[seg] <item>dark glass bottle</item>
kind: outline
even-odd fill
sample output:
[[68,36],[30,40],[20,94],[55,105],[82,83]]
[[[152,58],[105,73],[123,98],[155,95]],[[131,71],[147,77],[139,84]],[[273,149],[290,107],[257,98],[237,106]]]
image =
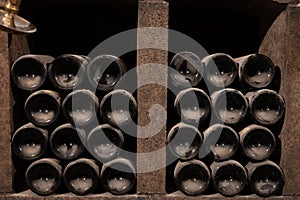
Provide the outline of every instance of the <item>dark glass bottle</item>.
[[214,162],[211,164],[212,180],[213,186],[215,190],[216,191],[225,196],[233,196],[240,193],[244,188],[247,184],[247,172],[243,166],[238,162],[234,160],[227,160],[229,161],[219,162]]
[[68,164],[64,170],[63,175],[64,184],[69,191],[77,195],[86,195],[94,191],[97,187],[99,183],[99,168],[95,161],[91,159],[82,158],[77,160],[76,160]]
[[118,158],[103,164],[103,167],[102,167],[100,176],[102,184],[105,190],[115,195],[120,195],[125,194],[132,189],[135,184],[136,180],[136,172],[135,168],[131,162],[130,160],[123,158]]
[[281,195],[283,188],[285,180],[283,171],[278,165],[271,161],[267,160],[266,161],[258,163],[248,163],[246,167],[248,171],[250,182],[250,187],[253,192],[262,197],[268,197],[274,195]]
[[193,126],[182,123],[177,123],[169,132],[167,138],[168,147],[173,154],[177,157],[183,160],[187,160],[192,158],[196,156],[198,153],[203,142],[203,135],[198,129]]
[[51,81],[55,87],[60,88],[58,89],[69,90],[73,89],[76,87],[82,82],[85,77],[85,71],[86,67],[88,64],[88,58],[84,56],[75,55],[71,54],[65,54],[57,57],[50,65],[48,73]]
[[12,150],[16,156],[23,160],[32,160],[40,158],[44,153],[47,147],[48,141],[48,131],[44,129],[36,127],[36,126],[31,123],[29,123],[17,129],[13,135],[12,140]]
[[91,131],[88,135],[87,140],[87,144],[89,152],[96,158],[101,161],[105,161],[110,160],[118,156],[120,152],[124,142],[124,137],[122,133],[119,129],[113,127],[108,124],[104,124],[98,126]]
[[240,140],[241,146],[243,151],[246,156],[253,160],[258,161],[264,160],[270,157],[274,150],[276,145],[276,141],[275,137],[272,132],[268,129],[262,126],[256,125],[250,125],[242,130],[239,134],[240,136]]
[[125,90],[114,90],[109,93],[102,98],[100,105],[100,113],[104,120],[108,123],[114,126],[122,127],[132,123],[131,122],[135,120],[135,118],[137,111],[137,103],[134,97],[130,93]]
[[223,161],[228,159],[232,157],[236,152],[238,148],[239,144],[239,136],[234,129],[228,126],[220,124],[215,124],[208,128],[204,133],[204,145],[205,145],[215,161]]
[[266,125],[274,124],[280,120],[284,116],[285,110],[285,102],[282,96],[280,95],[276,92],[272,90],[267,89],[264,89],[246,94],[247,99],[248,97],[249,103],[249,107],[250,113],[255,120],[261,124]]
[[26,171],[25,175],[27,184],[30,189],[30,190],[39,195],[40,195],[44,196],[49,195],[57,191],[60,185],[61,181],[62,172],[62,168],[59,163],[59,161],[54,159],[48,158],[43,158],[45,159],[38,160],[34,162],[30,165]]
[[174,170],[174,180],[177,187],[177,188],[185,194],[191,196],[195,196],[201,194],[206,191],[206,190],[209,185],[211,177],[210,172],[207,166],[202,162],[198,160],[191,160],[183,162],[179,161],[176,165],[176,166]]
[[235,124],[242,121],[244,118],[247,112],[248,108],[248,104],[247,100],[243,94],[239,91],[235,89],[229,88],[227,88],[213,93],[211,97],[212,103],[212,109],[215,113],[217,118],[223,122],[227,124]]
[[195,86],[202,80],[202,76],[204,71],[202,62],[198,56],[191,52],[185,52],[180,52],[175,55],[172,59],[169,66],[175,70],[171,70],[170,74],[170,78],[171,82],[174,86],[187,87]]
[[60,94],[57,93],[53,91],[47,90],[39,90],[39,91],[32,93],[27,99],[24,106],[25,114],[28,119],[34,124],[40,126],[47,126],[53,124],[58,118],[60,112],[61,98]]
[[91,60],[87,68],[87,72],[88,78],[91,84],[99,90],[105,92],[113,90],[114,87],[126,71],[126,66],[124,62],[119,58],[115,56],[111,55],[100,55]]
[[234,82],[238,74],[238,66],[236,62],[234,61],[232,57],[224,53],[217,53],[208,56],[202,59],[203,64],[204,62],[206,79],[214,86],[220,88],[228,87],[230,85]]
[[16,85],[20,88],[24,90],[31,91],[38,89],[45,81],[47,76],[47,64],[51,63],[54,59],[53,57],[44,55],[37,55],[27,54],[29,55],[24,55],[18,58],[13,64],[11,70],[12,79]]
[[211,107],[211,103],[210,98],[203,90],[196,88],[190,88],[182,91],[177,95],[174,104],[174,106],[179,116],[181,116],[181,120],[189,124],[195,125],[199,125],[199,123],[203,123],[206,120],[210,113]]
[[80,127],[86,125],[87,125],[96,120],[98,115],[99,104],[97,96],[92,92],[89,90],[84,89],[80,90],[77,90],[72,92],[67,95],[63,101],[62,105],[62,109],[67,121],[75,125]]
[[262,88],[266,87],[271,84],[272,81],[275,73],[275,68],[274,64],[271,59],[267,56],[262,54],[251,54],[237,59],[235,59],[239,64],[239,77],[241,81],[254,88]]
[[65,160],[72,160],[77,158],[82,154],[84,150],[84,146],[80,139],[85,136],[85,132],[83,129],[75,128],[73,125],[69,124],[63,124],[55,129],[52,133],[50,137],[50,146],[52,151],[54,155],[60,159]]

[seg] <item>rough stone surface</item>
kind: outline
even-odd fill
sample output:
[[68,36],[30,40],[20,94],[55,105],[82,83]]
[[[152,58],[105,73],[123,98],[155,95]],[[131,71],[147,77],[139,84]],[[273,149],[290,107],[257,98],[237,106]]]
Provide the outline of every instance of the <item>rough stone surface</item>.
[[12,192],[12,175],[13,169],[11,157],[11,153],[10,142],[12,131],[12,114],[13,100],[11,95],[10,84],[10,66],[13,61],[18,57],[24,54],[29,53],[29,49],[27,41],[25,36],[21,35],[13,35],[10,39],[7,33],[0,31],[0,86],[0,103],[0,142],[0,180],[0,193]]
[[[61,195],[52,195],[47,197],[47,199],[52,200],[58,200],[62,199],[67,200],[82,200],[87,199],[94,200],[98,199],[115,200],[120,200],[118,199],[127,200],[135,199],[138,200],[196,200],[202,198],[200,199],[207,200],[220,200],[225,199],[224,197],[219,194],[199,196],[194,197],[188,196],[182,195],[184,194],[177,193],[169,195],[148,195],[150,196],[142,195],[136,195],[118,196],[114,196],[108,193],[98,195],[76,196],[74,194],[68,193],[69,194]],[[4,196],[0,196],[0,199],[7,200],[37,200],[44,199],[44,197],[40,197],[33,193],[29,191],[27,191],[20,194],[8,195]],[[240,200],[244,200],[248,199],[252,200],[256,200],[263,199],[255,195],[250,195],[248,196],[235,196],[229,199]],[[272,200],[280,200],[278,199],[290,200],[297,199],[297,197],[291,197],[293,196],[286,197],[281,196],[279,197],[270,197],[267,199]]]
[[284,189],[284,195],[299,195],[300,187],[300,145],[300,128],[299,117],[300,103],[299,105],[300,95],[299,91],[300,87],[300,58],[299,54],[300,50],[300,7],[289,6],[286,11],[279,16],[270,29],[263,42],[259,51],[270,56],[279,67],[281,67],[282,74],[281,89],[280,93],[284,96],[287,105],[285,120],[282,132],[280,136],[282,140],[282,150],[281,165],[284,169],[286,182]]
[[12,62],[22,55],[30,53],[29,48],[29,47],[26,36],[24,35],[12,35],[9,51],[9,60]]
[[275,0],[276,2],[281,3],[294,4],[300,3],[299,2],[299,0]]
[[4,32],[0,31],[0,86],[1,84],[0,91],[0,111],[1,109],[0,116],[0,169],[1,167],[0,174],[0,192],[4,193],[12,191],[12,168],[10,144],[10,136],[12,129],[11,117],[12,113],[11,102],[11,97],[9,77],[10,77],[9,70],[9,61],[8,56],[9,58],[8,43],[8,34]]
[[[138,70],[138,85],[141,85],[150,81],[159,81],[162,85],[149,84],[139,88],[138,91],[138,100],[139,104],[138,111],[139,114],[138,121],[139,126],[145,126],[150,124],[149,110],[153,105],[158,104],[166,109],[167,107],[167,67],[163,68],[159,71],[154,69],[155,67],[150,63],[155,63],[163,65],[167,65],[167,53],[166,51],[168,42],[167,32],[153,31],[153,29],[147,30],[138,30],[138,52],[137,56]],[[162,129],[153,136],[152,134],[148,133],[142,128],[138,128],[138,136],[142,135],[147,138],[140,138],[137,143],[137,147],[140,157],[138,154],[137,161],[138,171],[147,170],[149,166],[159,165],[165,165],[166,162],[165,151],[155,155],[150,155],[147,160],[143,155],[146,153],[157,151],[165,146],[166,130],[166,126],[163,125]],[[149,27],[159,27],[168,28],[168,4],[163,1],[148,1],[142,0],[139,2],[138,21],[138,28]],[[137,190],[138,194],[142,194],[165,193],[165,169],[158,170],[146,173],[139,173],[137,177]],[[151,44],[160,49],[150,49]],[[155,80],[150,80],[155,76]],[[161,123],[165,124],[165,120]]]

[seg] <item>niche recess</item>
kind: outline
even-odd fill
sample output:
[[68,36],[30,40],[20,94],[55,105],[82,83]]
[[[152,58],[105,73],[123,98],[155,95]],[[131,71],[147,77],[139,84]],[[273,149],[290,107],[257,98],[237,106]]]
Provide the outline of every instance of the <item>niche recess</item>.
[[[249,54],[258,52],[260,45],[266,34],[269,28],[280,13],[286,8],[286,4],[280,4],[271,0],[230,0],[226,1],[222,0],[205,0],[201,1],[193,0],[173,0],[169,2],[169,28],[184,34],[192,38],[200,44],[209,54],[220,53],[225,53],[230,55],[234,58],[240,57]],[[177,116],[174,109],[174,102],[175,96],[168,90],[168,114],[167,131],[169,131],[174,125],[180,121],[180,117]],[[173,193],[177,191],[173,178],[174,169],[176,161],[167,167],[166,176],[166,193]],[[279,142],[278,150],[274,154],[276,158],[272,158],[278,163],[280,159],[281,147]],[[169,36],[169,46],[172,50],[172,45],[177,41]],[[202,132],[209,126],[206,122],[200,128]],[[170,152],[167,152],[167,160],[174,160]],[[175,53],[169,52],[168,62],[170,62]],[[205,83],[201,83],[197,87],[206,90]],[[210,187],[205,194],[212,194],[213,192]],[[193,52],[200,56],[202,52]],[[247,195],[249,190],[242,193]],[[182,51],[189,51],[189,49],[182,49]],[[203,162],[210,162],[205,160]]]
[[[79,0],[66,1],[60,0],[47,0],[39,1],[23,0],[20,15],[32,22],[37,28],[38,32],[27,36],[31,54],[39,54],[50,55],[54,57],[64,54],[70,54],[87,55],[99,44],[110,37],[127,30],[134,29],[137,27],[138,10],[138,0],[132,0],[121,1],[113,0],[106,0],[102,1],[92,0],[87,1]],[[18,101],[24,99],[23,93],[18,92],[16,87],[12,84],[12,90],[14,97],[16,103],[14,107],[14,131],[27,121],[22,117],[23,102]],[[18,193],[28,189],[24,181],[24,170],[20,161],[13,157],[14,164],[17,172],[14,176],[14,191]],[[120,56],[127,66],[128,71],[136,66],[136,51],[132,51]],[[136,138],[125,134],[125,138],[124,149],[131,152],[137,152],[136,142]],[[136,34],[134,39],[131,41],[133,46],[136,47]],[[136,186],[128,193],[131,194],[136,193]],[[102,53],[114,54],[110,50]],[[53,157],[51,153],[45,156]],[[52,88],[42,88],[44,89],[53,89]]]

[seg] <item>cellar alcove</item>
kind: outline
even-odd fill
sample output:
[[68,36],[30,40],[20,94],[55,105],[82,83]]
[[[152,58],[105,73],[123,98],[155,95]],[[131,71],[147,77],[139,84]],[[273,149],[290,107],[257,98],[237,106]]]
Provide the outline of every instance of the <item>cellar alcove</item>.
[[[113,1],[41,1],[25,1],[22,4],[20,13],[19,14],[33,23],[38,29],[37,33],[27,36],[30,54],[47,55],[55,57],[65,54],[71,54],[87,56],[97,45],[115,35],[127,30],[134,29],[137,27],[137,1],[133,0],[121,2]],[[14,101],[13,114],[13,130],[16,130],[28,122],[24,115],[23,109],[25,100],[29,93],[21,91],[12,81],[12,92]],[[21,193],[29,189],[26,184],[24,175],[25,171],[32,162],[23,161],[12,155],[15,171],[13,181],[13,190],[17,193]],[[136,33],[132,36],[131,47],[132,51],[119,56],[124,62],[128,71],[136,67]],[[128,135],[123,133],[124,137],[123,149],[133,153],[137,151],[135,133],[129,133],[133,135]],[[63,99],[68,93],[53,87],[48,77],[46,81],[40,89],[52,90],[60,92]],[[61,113],[59,119],[55,125],[46,128],[51,133],[57,127],[67,122],[64,118]],[[115,55],[114,51],[115,48],[105,50],[98,55],[107,54]],[[49,145],[43,157],[53,158]],[[87,158],[94,159],[85,149],[85,153],[82,156]],[[130,195],[136,193],[136,185],[127,193]],[[67,192],[63,186],[57,193],[64,194]],[[104,94],[97,92],[96,94],[100,102]],[[103,195],[104,191],[98,188],[95,194],[99,194]],[[136,158],[131,158],[132,163],[136,163]],[[90,131],[93,127],[87,127],[86,132]],[[69,162],[63,162],[60,163],[64,166]],[[136,92],[132,94],[136,99]],[[106,123],[100,120],[99,124]],[[126,155],[121,153],[121,157]],[[120,47],[124,44],[120,43]],[[98,166],[101,167],[101,162]]]
[[[218,0],[205,1],[189,0],[171,0],[166,2],[158,0],[142,0],[138,2],[134,0],[119,1],[115,0],[105,0],[101,1],[91,0],[86,1],[78,0],[67,1],[53,0],[37,1],[23,0],[20,15],[37,25],[38,32],[27,37],[31,53],[44,54],[55,56],[65,53],[70,53],[86,55],[98,44],[109,37],[122,31],[137,27],[138,20],[143,20],[155,25],[159,18],[168,16],[169,28],[188,35],[198,42],[210,53],[224,52],[234,57],[238,57],[251,53],[260,51],[262,42],[264,52],[274,56],[276,62],[285,66],[286,62],[277,61],[288,54],[279,58],[277,51],[286,51],[287,47],[275,50],[278,39],[276,33],[281,34],[277,24],[273,34],[276,40],[270,45],[265,41],[266,34],[278,16],[286,9],[290,9],[288,4],[294,4],[298,1],[287,1],[280,3],[270,0],[232,0],[228,1]],[[155,176],[148,180],[146,175],[142,182],[138,183],[136,194],[121,196],[116,196],[109,194],[96,194],[80,197],[69,193],[50,196],[49,199],[168,199],[225,199],[220,194],[211,194],[194,197],[186,196],[173,190],[164,192],[150,193],[145,192],[145,188],[152,188],[153,184],[162,185],[164,189],[167,183],[156,181]],[[287,177],[289,180],[287,185],[288,191],[283,193],[283,196],[268,198],[271,199],[295,199],[299,196],[298,181],[292,181],[292,177],[299,177],[296,169],[293,169],[299,156],[294,153],[300,137],[289,134],[288,137],[283,137],[283,145],[284,157],[279,160],[285,170],[288,169]],[[44,199],[28,191],[17,193],[13,190],[10,184],[0,183],[0,199]],[[155,16],[140,14],[140,3],[148,4],[149,10],[154,3],[159,11],[161,6],[168,4],[168,14]],[[131,68],[137,65],[137,61],[140,56],[138,52],[132,52],[121,57]],[[12,166],[0,162],[0,177],[6,179],[11,177]],[[11,146],[0,141],[1,159],[8,157],[10,159],[10,151],[4,150]],[[284,128],[285,133],[297,120],[289,114],[295,107],[294,103],[287,114],[288,119],[293,118],[289,125]],[[261,199],[255,195],[238,196],[231,199]],[[287,156],[291,150],[295,160],[295,164],[290,164]],[[291,94],[285,92],[294,87],[285,83],[284,95]],[[300,16],[298,8],[298,14],[292,15],[288,13],[290,21]],[[5,86],[10,87],[9,81],[5,78],[0,82]],[[283,81],[287,81],[285,67],[282,67]],[[11,115],[8,113],[0,115],[6,117],[12,125]],[[7,120],[1,119],[1,126],[6,126]],[[295,34],[296,27],[285,34]],[[169,63],[173,54],[169,54],[166,62]],[[173,107],[173,102],[168,100],[168,107]],[[149,50],[150,58],[156,54]],[[139,191],[139,185],[143,185],[143,191]],[[6,137],[12,133],[1,134]],[[0,52],[3,56],[7,59],[7,55]],[[6,95],[11,92],[4,90]],[[288,19],[281,19],[284,23]],[[8,36],[8,43],[12,36]],[[169,38],[169,45],[173,39]],[[161,12],[167,12],[163,8]],[[279,37],[285,37],[284,33]],[[132,41],[136,47],[136,41]],[[155,139],[151,143],[155,145]],[[288,30],[283,27],[282,31]],[[300,51],[297,45],[296,50]],[[288,99],[288,104],[292,101]],[[295,187],[290,189],[290,185]],[[292,130],[300,130],[296,128]]]
[[[286,9],[287,5],[272,1],[242,1],[234,0],[226,1],[216,0],[206,1],[188,0],[186,1],[180,0],[169,1],[169,28],[184,34],[193,39],[201,46],[203,47],[206,52],[195,52],[196,48],[192,46],[185,46],[182,50],[177,46],[175,34],[169,33],[168,41],[169,49],[175,49],[181,51],[190,51],[198,55],[201,59],[208,54],[221,53],[225,53],[235,58],[241,57],[250,54],[259,52],[260,46],[266,34],[276,18]],[[168,112],[167,133],[174,125],[180,121],[180,118],[174,110],[174,105],[175,95],[168,89]],[[166,176],[166,192],[170,194],[175,194],[180,196],[185,195],[178,191],[174,182],[174,170],[177,160],[167,167]],[[281,158],[281,141],[279,140],[276,151],[271,158],[279,165]],[[274,80],[277,79],[278,83],[276,89],[275,84],[271,84],[273,88],[269,88],[279,91],[280,87],[280,68],[278,68],[278,72]],[[207,86],[203,80],[195,87],[196,87],[204,90],[209,96],[211,91],[208,91]],[[236,159],[242,162],[247,162],[240,153],[243,150],[239,149],[232,159]],[[200,124],[198,128],[202,132],[206,130],[209,126],[209,119],[205,123]],[[203,195],[211,195],[214,193],[210,185]],[[167,164],[174,159],[171,153],[167,151]],[[170,63],[175,53],[169,51],[168,63]],[[238,88],[243,92],[244,88],[240,88],[238,83],[233,83],[231,87]],[[246,188],[240,195],[248,195],[252,193]],[[209,158],[199,159],[209,166]],[[275,130],[282,130],[282,123],[276,126]],[[244,125],[241,125],[241,127],[235,126],[234,129],[239,132]],[[245,124],[250,123],[248,119],[245,119]]]

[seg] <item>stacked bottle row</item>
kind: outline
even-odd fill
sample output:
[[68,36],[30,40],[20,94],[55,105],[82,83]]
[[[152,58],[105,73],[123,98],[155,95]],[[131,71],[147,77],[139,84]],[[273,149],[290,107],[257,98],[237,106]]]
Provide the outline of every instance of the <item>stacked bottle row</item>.
[[[176,97],[174,104],[175,109],[183,122],[194,125],[204,123],[211,114],[214,118],[214,120],[227,124],[237,124],[242,122],[246,117],[250,117],[253,123],[258,123],[264,125],[271,125],[275,124],[283,118],[285,109],[284,100],[276,91],[268,89],[263,89],[253,92],[248,92],[245,96],[238,90],[231,88],[226,88],[215,92],[209,97],[204,90],[197,88],[191,88],[180,91]],[[249,114],[249,116],[245,115]]]
[[[84,56],[65,54],[56,58],[40,55],[23,55],[12,64],[11,74],[15,89],[13,91],[16,102],[14,113],[18,119],[22,118],[22,124],[18,126],[12,136],[12,149],[14,158],[27,163],[24,175],[28,188],[40,195],[49,195],[58,191],[62,188],[75,194],[84,195],[93,192],[107,191],[113,194],[124,194],[131,190],[135,183],[135,160],[130,158],[122,158],[122,150],[128,145],[127,138],[132,146],[130,138],[121,130],[135,120],[137,109],[137,103],[132,94],[123,89],[113,90],[114,86],[118,83],[126,69],[124,62],[119,58],[109,55],[100,55],[92,60]],[[23,166],[15,166],[18,174],[18,169]],[[131,150],[136,151],[131,147]]]
[[184,162],[180,161],[176,164],[174,171],[174,180],[177,188],[185,194],[193,196],[205,193],[209,186],[211,184],[214,191],[218,192],[223,195],[229,197],[239,194],[249,185],[251,192],[263,197],[267,197],[273,195],[280,195],[284,182],[284,176],[281,168],[273,162],[268,160],[257,163],[249,162],[245,167],[237,161],[233,160],[228,160],[221,162],[213,162],[210,166],[210,170],[205,163],[199,160],[193,159]]
[[85,154],[86,148],[98,161],[108,161],[117,157],[122,149],[124,142],[124,135],[120,130],[108,124],[102,124],[93,129],[87,134],[85,133],[84,129],[76,128],[71,124],[64,124],[58,127],[50,134],[49,134],[47,129],[37,127],[31,123],[28,123],[15,131],[12,138],[12,149],[14,153],[19,159],[29,161],[39,159],[49,154],[48,147],[50,148],[50,152],[58,159],[66,161],[77,159]]
[[252,54],[242,57],[234,59],[229,55],[224,53],[218,53],[207,56],[201,59],[195,54],[191,52],[181,52],[174,55],[169,65],[178,72],[172,71],[170,75],[172,84],[179,87],[197,87],[204,78],[206,85],[214,87],[217,91],[219,88],[230,87],[238,87],[242,89],[257,89],[266,88],[273,84],[274,78],[278,69],[274,64],[270,58],[262,54]]
[[[54,91],[48,90],[39,90],[29,95],[26,99],[24,105],[24,111],[26,116],[29,121],[38,126],[45,127],[56,124],[60,119],[61,112],[66,121],[74,124],[79,127],[86,126],[98,120],[102,120],[115,126],[124,126],[132,121],[130,120],[135,117],[137,105],[135,98],[128,92],[124,90],[115,90],[108,93],[99,101],[99,99],[91,90],[81,89],[68,93],[62,100],[62,95]],[[114,100],[113,106],[111,106],[112,100]],[[127,102],[130,105],[126,105]]]
[[77,195],[84,195],[95,192],[100,187],[104,190],[116,195],[126,194],[134,186],[136,177],[135,167],[133,165],[129,160],[122,158],[118,158],[107,162],[102,165],[101,170],[98,163],[92,159],[81,158],[69,163],[63,168],[58,160],[50,158],[43,158],[32,163],[26,171],[25,175],[28,186],[32,191],[39,195],[49,195],[58,191],[63,183],[67,190]]
[[44,84],[48,77],[54,86],[62,90],[72,90],[78,87],[82,84],[86,87],[87,85],[101,91],[111,91],[126,71],[125,63],[119,58],[112,55],[100,55],[92,59],[84,56],[69,54],[64,54],[54,59],[53,57],[44,55],[24,55],[18,58],[13,64],[11,70],[12,79],[18,87],[24,90],[31,91],[39,89]]
[[[277,91],[276,85],[278,81],[278,72],[271,59],[263,54],[253,54],[236,59],[224,53],[210,55],[202,59],[190,52],[181,52],[174,56],[169,66],[176,70],[171,70],[169,86],[176,92],[173,98],[174,108],[169,114],[168,126],[169,130],[167,138],[169,159],[177,160],[177,164],[170,167],[167,179],[171,178],[175,181],[167,180],[170,184],[174,183],[179,190],[188,195],[197,195],[218,192],[225,196],[233,196],[237,194],[248,194],[255,193],[260,196],[280,195],[283,188],[284,180],[283,171],[273,159],[276,152],[281,145],[278,136],[280,127],[284,119],[285,109],[285,103],[283,98]],[[169,98],[173,96],[169,92]],[[174,117],[173,112],[177,117]]]

